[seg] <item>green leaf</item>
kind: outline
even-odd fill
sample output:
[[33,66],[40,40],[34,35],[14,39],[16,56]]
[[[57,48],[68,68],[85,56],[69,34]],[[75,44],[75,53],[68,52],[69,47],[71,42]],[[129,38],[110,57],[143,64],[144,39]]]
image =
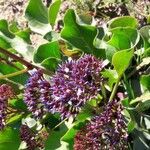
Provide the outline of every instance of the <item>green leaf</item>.
[[133,56],[133,50],[121,50],[123,51],[119,51],[114,54],[112,59],[112,63],[114,67],[118,74],[118,76],[121,76],[127,68],[128,67]]
[[45,144],[45,150],[58,150],[58,147],[59,149],[62,145],[62,144],[60,140],[63,135],[64,135],[67,130],[66,126],[64,124],[60,126],[59,130],[52,131],[49,136]]
[[129,107],[129,100],[130,99],[126,98],[121,101],[121,102],[124,107]]
[[40,63],[44,61],[45,59],[50,58],[61,59],[60,49],[59,47],[59,43],[56,41],[53,42],[44,44],[39,46],[39,47],[35,53],[34,56],[34,60],[36,63]]
[[134,134],[133,146],[133,150],[149,150],[150,149],[149,145],[150,147],[149,142],[149,138],[148,140],[145,134],[144,133],[146,132],[135,130],[133,134]]
[[55,25],[55,20],[56,22],[57,15],[59,11],[61,3],[61,0],[56,0],[50,5],[48,15],[49,13],[49,22],[52,27]]
[[111,62],[112,62],[112,58],[114,54],[117,50],[115,47],[108,44],[106,44],[106,51],[105,49],[106,53],[106,58]]
[[107,83],[110,88],[111,91],[114,84],[115,83],[117,82],[118,76],[116,71],[115,70],[105,69],[106,70],[100,73],[104,76],[103,77],[108,79],[108,82]]
[[127,128],[128,126],[128,131],[129,133],[133,131],[135,127],[136,124],[135,121],[131,120],[128,124]]
[[48,113],[42,120],[41,123],[43,124],[47,127],[51,129],[52,129],[57,125],[60,123],[60,115],[56,114],[52,114]]
[[15,36],[15,38],[11,40],[10,40],[6,38],[10,43],[12,48],[14,49],[23,56],[26,60],[31,61],[32,61],[33,53],[34,50],[32,46],[25,42],[25,40],[18,36]]
[[74,138],[77,132],[85,125],[86,121],[90,119],[93,115],[92,110],[93,110],[91,106],[87,104],[79,114],[77,115],[76,120],[73,124],[72,123],[68,130],[65,134],[61,139],[61,140],[66,142],[69,143],[70,147],[72,147]]
[[24,111],[27,111],[27,107],[23,100],[24,99],[20,97],[17,99],[11,99],[9,102],[9,104],[12,108]]
[[73,145],[73,140],[76,134],[80,129],[83,125],[83,123],[78,123],[76,124],[67,131],[65,135],[61,138],[61,141],[64,141],[70,144],[71,145]]
[[9,39],[14,38],[14,35],[10,32],[8,28],[8,24],[6,20],[0,20],[0,47],[8,49],[9,48],[11,48],[11,43],[10,45],[9,40],[8,42],[5,38],[5,36],[8,36],[8,38],[11,38]]
[[[0,64],[1,67],[0,68],[0,73],[2,73],[4,75],[13,73],[19,71],[17,69],[12,67],[12,66],[5,64],[4,65],[1,61]],[[26,82],[28,78],[28,74],[26,73],[18,75],[17,76],[11,77],[9,79],[20,84],[24,85]]]
[[80,25],[77,23],[76,16],[74,10],[70,9],[69,9],[66,14],[64,18],[64,27],[61,32],[61,37],[69,42],[74,46],[79,49],[80,49],[86,53],[93,54],[97,56],[97,57],[101,57],[105,58],[105,51],[103,50],[98,49],[94,47],[93,43],[97,34],[97,28],[89,25]]
[[122,27],[127,27],[136,28],[138,26],[138,22],[137,21],[134,17],[128,16],[120,16],[122,17],[118,17],[113,19],[109,22],[109,28],[110,28],[113,29],[111,28]]
[[3,150],[17,150],[19,148],[20,142],[19,131],[18,129],[8,128],[3,129],[5,130],[0,131],[0,149]]
[[44,39],[45,39],[51,42],[53,41],[57,41],[61,38],[60,37],[59,33],[58,33],[54,31],[52,31],[48,32],[45,36],[44,34]]
[[54,58],[49,58],[45,59],[44,61],[42,61],[41,65],[47,69],[52,70],[50,71],[55,71],[57,67],[60,62],[60,59]]
[[69,144],[70,149],[73,149],[73,146],[74,138],[77,133],[85,124],[84,122],[76,122],[78,123],[74,123],[68,130],[65,134],[61,139],[61,141],[63,141]]
[[143,94],[139,97],[138,97],[130,102],[130,105],[136,104],[137,102],[136,109],[138,112],[142,112],[149,109],[150,107],[150,93],[148,92]]
[[5,20],[1,20],[0,23],[0,42],[1,40],[0,46],[2,46],[4,48],[12,48],[14,49],[19,53],[26,59],[30,61],[32,61],[32,59],[33,47],[26,42],[30,40],[29,38],[29,34],[25,33],[25,31],[20,32],[20,34],[18,31],[18,35],[10,32],[8,26],[7,21]]
[[21,114],[16,113],[15,115],[8,119],[6,124],[9,125],[13,125],[17,123],[18,125],[20,121],[20,124],[23,117],[23,115]]
[[30,44],[31,43],[30,36],[30,30],[28,29],[21,31],[14,33],[21,38],[26,42]]
[[9,30],[15,34],[13,35],[16,35],[20,37],[25,41],[30,44],[31,43],[30,36],[30,30],[31,29],[27,28],[24,30],[20,30],[18,26],[17,22],[13,22],[13,23],[9,25]]
[[79,22],[82,24],[89,24],[89,26],[92,22],[92,17],[90,13],[89,14],[86,12],[78,14],[79,18]]
[[18,23],[15,21],[13,21],[9,26],[9,30],[14,33],[21,31],[20,30],[18,26]]
[[79,122],[85,122],[85,120],[88,120],[92,117],[93,113],[93,107],[90,105],[89,105],[88,101],[86,105],[85,103],[85,105],[80,113],[77,115],[76,120],[77,120],[76,123]]
[[143,102],[149,100],[150,100],[150,93],[148,92],[141,95],[141,96],[136,98],[136,99],[130,101],[130,105],[132,105],[139,102]]
[[0,47],[6,49],[12,48],[11,47],[10,43],[6,41],[3,37],[0,36]]
[[[8,24],[6,20],[0,20],[0,32],[4,35],[5,35],[10,38],[10,39],[16,37],[9,31],[8,26]],[[0,35],[1,35],[1,34],[0,33]]]
[[110,46],[111,45],[117,49],[115,50],[122,50],[134,48],[137,44],[140,38],[139,34],[138,34],[137,30],[133,29],[129,27],[124,28],[122,27],[117,27],[119,28],[115,28],[109,31],[113,32],[112,33],[112,36],[110,40],[107,42]]
[[44,35],[48,32],[51,31],[51,28],[48,22],[48,11],[47,9],[43,4],[41,0],[30,0],[25,12],[25,16],[27,19],[29,23],[29,28],[30,26],[31,30],[40,34]]
[[97,99],[90,99],[92,100],[88,101],[88,104],[94,107],[97,107],[98,106]]
[[144,88],[150,91],[150,75],[143,75],[140,77],[140,81],[143,86],[144,86]]
[[150,47],[150,25],[146,25],[148,26],[145,26],[140,29],[140,33],[142,37],[144,42],[144,46],[145,50]]
[[148,99],[147,99],[143,102],[139,103],[139,104],[136,108],[138,112],[143,112],[150,109],[150,98]]
[[150,57],[150,47],[148,48],[144,51],[144,56],[142,57]]
[[[148,118],[149,117],[144,117],[145,125],[147,130],[149,130],[150,128],[150,117]],[[150,138],[150,133],[149,136]]]

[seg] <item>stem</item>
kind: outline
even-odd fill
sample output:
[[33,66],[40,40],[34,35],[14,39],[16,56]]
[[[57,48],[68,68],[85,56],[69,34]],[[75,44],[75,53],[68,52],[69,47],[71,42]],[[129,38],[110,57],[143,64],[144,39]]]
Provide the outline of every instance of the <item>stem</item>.
[[114,87],[110,97],[109,101],[112,101],[117,91],[120,80],[122,76],[121,74],[118,78],[118,79]]
[[52,129],[53,131],[55,129],[65,122],[68,118],[66,118],[63,120]]
[[16,55],[0,47],[0,52],[10,57],[15,60],[16,60],[27,67],[29,71],[30,70],[36,68],[37,69],[41,69],[43,72],[44,73],[48,75],[52,75],[54,73],[50,71],[37,66],[27,61],[20,57],[19,57]]
[[131,73],[127,76],[127,79],[132,77],[132,76],[138,72],[140,71],[138,70],[142,70],[141,69],[150,65],[150,62],[145,59],[147,58],[143,59],[143,63],[142,61]]
[[101,89],[104,100],[108,99],[107,98],[106,91],[104,86],[101,82]]
[[129,83],[127,78],[125,74],[123,75],[124,79],[124,82],[123,82],[126,88],[127,94],[128,92],[129,99],[134,99],[134,94],[130,83]]
[[12,73],[5,75],[0,76],[0,79],[3,79],[13,77],[27,72],[28,71],[27,67],[26,69],[23,69],[23,70]]
[[8,82],[11,84],[15,84],[13,85],[19,86],[23,88],[23,85],[17,82],[15,82],[9,79],[6,78],[2,80],[6,80],[4,81]]

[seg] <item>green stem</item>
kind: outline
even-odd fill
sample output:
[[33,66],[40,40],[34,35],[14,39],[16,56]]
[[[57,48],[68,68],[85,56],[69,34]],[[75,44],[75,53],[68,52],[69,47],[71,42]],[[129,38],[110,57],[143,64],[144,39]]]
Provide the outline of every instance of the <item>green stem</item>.
[[117,91],[120,80],[122,76],[121,74],[118,78],[118,79],[114,87],[110,97],[109,101],[112,101]]
[[144,58],[142,62],[129,74],[128,73],[127,79],[132,77],[132,76],[138,72],[140,71],[138,70],[142,70],[141,69],[149,66],[150,64],[149,60],[148,62],[146,58]]
[[128,92],[129,99],[134,99],[134,94],[130,83],[129,83],[127,78],[125,74],[123,75],[124,79],[124,82],[123,82],[126,88],[127,94]]
[[28,71],[27,67],[26,69],[23,69],[23,70],[12,73],[5,75],[0,76],[0,79],[3,79],[13,77],[27,72]]
[[68,118],[66,118],[63,120],[52,129],[53,131],[55,129],[65,122]]
[[52,75],[54,73],[48,70],[37,66],[31,63],[16,55],[7,50],[0,47],[0,52],[9,57],[15,60],[16,60],[28,68],[28,70],[35,69],[33,68],[40,69],[44,72],[42,73],[44,73],[48,75]]
[[104,86],[101,82],[101,89],[104,100],[106,100],[107,96],[106,95],[106,91]]

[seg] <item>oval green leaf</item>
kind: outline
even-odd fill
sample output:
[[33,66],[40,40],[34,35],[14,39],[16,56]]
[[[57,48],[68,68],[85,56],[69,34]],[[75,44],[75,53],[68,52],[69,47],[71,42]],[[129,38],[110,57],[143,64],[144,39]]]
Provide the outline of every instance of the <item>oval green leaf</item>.
[[105,58],[105,51],[103,50],[98,49],[94,47],[93,43],[98,32],[96,28],[96,27],[88,25],[80,25],[77,23],[76,16],[74,10],[70,9],[69,9],[66,14],[64,18],[64,27],[62,31],[61,32],[61,37],[69,42],[74,46],[79,49],[80,49],[86,53],[88,53],[96,55],[97,57],[101,57]]
[[61,0],[55,0],[50,6],[48,12],[49,17],[48,15],[50,25],[53,26],[55,25],[55,20],[56,22],[57,15],[59,11],[61,3]]
[[121,50],[123,51],[119,51],[114,54],[112,59],[112,63],[114,67],[118,74],[118,76],[121,76],[127,68],[128,67],[133,56],[133,50]]
[[113,19],[109,22],[109,27],[110,29],[118,27],[127,27],[136,28],[138,26],[138,22],[137,21],[134,17],[128,16],[120,16],[122,17],[118,17]]
[[25,16],[27,19],[29,23],[29,28],[30,26],[31,30],[40,34],[44,35],[48,32],[51,31],[51,28],[48,22],[48,10],[43,4],[41,0],[30,0],[25,12]]
[[39,63],[43,62],[45,59],[49,58],[53,58],[60,59],[61,57],[59,45],[60,44],[56,41],[48,43],[47,43],[39,46],[39,47],[35,53],[34,56],[34,62]]

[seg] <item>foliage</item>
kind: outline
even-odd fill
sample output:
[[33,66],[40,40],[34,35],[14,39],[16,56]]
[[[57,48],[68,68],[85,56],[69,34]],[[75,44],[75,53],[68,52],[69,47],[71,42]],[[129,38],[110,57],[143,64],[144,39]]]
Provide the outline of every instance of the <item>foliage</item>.
[[[97,3],[85,2],[79,1],[72,4],[72,9],[65,6],[64,2],[59,0],[54,0],[48,8],[43,4],[41,0],[30,0],[25,12],[25,16],[28,22],[28,29],[19,29],[16,24],[10,24],[5,20],[0,20],[0,149],[5,150],[28,149],[32,148],[50,150],[71,150],[76,147],[74,144],[74,139],[81,135],[87,138],[84,131],[88,131],[92,138],[94,131],[98,137],[104,138],[105,143],[109,138],[105,135],[99,135],[100,127],[103,122],[108,125],[108,129],[112,128],[111,124],[113,124],[113,130],[118,127],[120,132],[113,135],[119,135],[123,132],[127,133],[128,137],[127,144],[123,149],[143,150],[150,149],[150,52],[150,34],[149,15],[145,15],[147,21],[142,24],[134,14],[132,17],[129,6],[130,2],[115,2]],[[34,33],[41,35],[47,42],[36,48],[31,44],[30,36]],[[114,5],[122,9],[122,5],[126,7],[128,12],[121,12],[113,17],[109,15],[114,13]],[[122,108],[118,114],[119,118],[115,118],[115,112],[114,107],[106,108],[114,102]],[[123,123],[124,128],[123,130],[114,122],[120,119]],[[88,13],[83,13],[82,6],[86,3],[85,8]],[[105,149],[109,149],[110,143],[103,145]],[[98,18],[101,22],[100,24],[95,24]],[[9,90],[3,85],[9,85]],[[93,124],[96,129],[91,130]],[[94,119],[97,115],[100,120]],[[78,146],[83,146],[79,141]],[[104,118],[102,114],[107,114]],[[92,10],[96,13],[94,16]],[[102,120],[107,118],[106,122]],[[102,148],[96,147],[97,150]],[[108,114],[106,110],[110,110]]]

